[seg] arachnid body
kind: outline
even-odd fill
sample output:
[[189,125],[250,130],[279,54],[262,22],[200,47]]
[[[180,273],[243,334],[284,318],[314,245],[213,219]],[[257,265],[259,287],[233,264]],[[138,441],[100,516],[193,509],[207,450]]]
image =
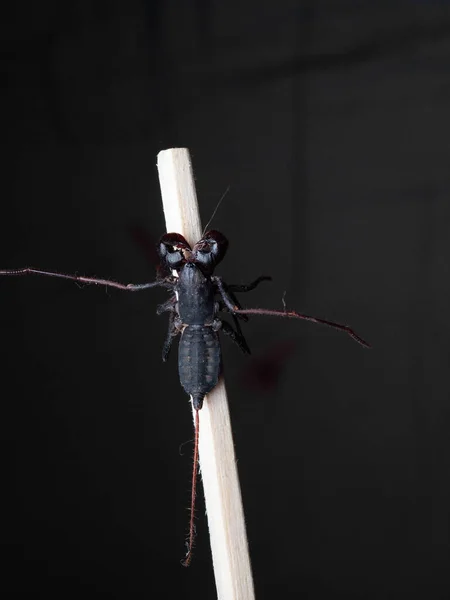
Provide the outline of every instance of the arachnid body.
[[[225,286],[213,273],[215,266],[222,260],[228,245],[226,238],[217,231],[209,231],[192,249],[180,234],[167,234],[162,237],[159,244],[159,252],[163,265],[168,269],[176,271],[176,276],[165,278],[166,285],[172,283],[174,295],[165,303],[158,307],[158,314],[166,311],[170,312],[169,329],[163,349],[163,360],[167,359],[174,336],[181,334],[178,359],[180,382],[185,391],[192,396],[194,409],[201,409],[205,395],[213,389],[217,383],[221,366],[221,353],[218,332],[222,331],[232,339],[246,354],[250,352],[239,325],[238,318],[234,311],[240,307],[233,293],[251,290],[268,277],[260,277],[250,285],[245,286],[231,285]],[[231,312],[235,325],[235,329],[226,321],[221,320],[219,316],[221,310],[230,310],[225,304],[233,305]],[[246,316],[239,314],[239,318],[246,320]]]

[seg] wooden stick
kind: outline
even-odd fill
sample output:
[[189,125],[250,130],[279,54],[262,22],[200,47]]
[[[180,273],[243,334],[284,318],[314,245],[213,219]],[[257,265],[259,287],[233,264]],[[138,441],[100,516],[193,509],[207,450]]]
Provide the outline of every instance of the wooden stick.
[[[204,490],[217,592],[219,600],[254,600],[254,592],[241,495],[236,465],[229,412],[224,382],[222,377],[215,389],[207,396],[200,413],[200,466]],[[183,148],[164,150],[158,154],[158,167],[167,231],[181,233],[192,246],[201,238],[202,232],[192,169],[188,150]]]

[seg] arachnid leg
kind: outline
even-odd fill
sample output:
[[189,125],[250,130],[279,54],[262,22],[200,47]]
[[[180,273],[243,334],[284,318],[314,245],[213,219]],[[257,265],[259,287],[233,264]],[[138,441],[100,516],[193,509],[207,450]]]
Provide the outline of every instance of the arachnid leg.
[[22,275],[35,274],[70,280],[81,283],[100,285],[115,288],[126,291],[140,291],[146,289],[152,288],[157,286],[164,287],[168,289],[174,289],[175,283],[169,278],[161,279],[153,282],[141,284],[124,284],[111,280],[76,275],[72,275],[35,269],[26,267],[28,268],[24,268],[11,270],[0,270],[0,275],[18,276]]
[[[115,282],[111,283],[102,283],[105,285],[113,285],[113,287],[119,287],[119,289],[123,289],[127,291],[139,291],[150,288],[158,286],[168,289],[172,290],[176,284],[169,280],[171,279],[165,279],[161,280],[157,280],[153,282],[141,284],[129,284],[124,287],[120,284],[114,285]],[[91,282],[96,283],[96,281],[94,280]],[[100,280],[97,282],[99,283],[102,281]]]
[[[216,313],[217,315],[217,311],[222,311],[227,313],[231,313],[230,309],[226,306],[224,302],[222,300],[218,302],[216,302]],[[235,323],[237,318],[245,322],[249,321],[249,317],[246,315],[236,314],[232,313]],[[242,308],[240,304],[233,294],[229,294],[231,300],[236,303],[235,304],[238,308]]]
[[225,305],[231,313],[236,314],[240,307],[233,300],[232,294],[228,293],[228,292],[221,278],[217,276],[212,276],[211,279],[215,284],[222,298]]
[[[221,302],[216,302],[216,314],[220,310],[230,313],[233,320],[236,331],[235,335],[236,335],[239,340],[241,340],[241,344],[237,343],[246,354],[252,354],[247,344],[240,325],[239,320],[240,319],[246,322],[248,321],[247,315],[236,314],[230,311],[223,301],[219,301]],[[235,302],[237,307],[242,308],[238,301],[235,297],[234,294],[230,293],[230,298]],[[229,332],[224,329],[224,333],[229,334]],[[223,321],[219,321],[222,323],[227,323]]]
[[233,304],[233,299],[231,294],[227,293],[225,286],[220,277],[214,276],[212,278],[218,289],[227,308],[236,316],[240,314],[252,315],[264,315],[300,319],[328,326],[346,333],[362,346],[370,348],[370,344],[358,336],[351,328],[346,325],[293,311],[285,311],[262,309],[242,309],[237,304]]
[[[225,292],[235,307],[242,308],[239,302],[234,293],[230,291],[229,287],[226,283],[221,280],[222,285]],[[245,315],[234,315],[233,311],[233,319],[235,323],[237,328],[239,327],[237,324],[237,319],[241,319],[243,321],[247,322],[249,318]],[[226,304],[222,300],[219,303],[219,310],[222,310],[226,312],[232,312]],[[218,291],[222,294],[220,290]],[[215,279],[214,277],[211,279]]]
[[175,311],[175,307],[177,300],[176,296],[174,295],[165,302],[157,306],[156,312],[158,316],[164,312],[173,312]]
[[232,292],[246,292],[250,291],[254,289],[263,281],[271,281],[273,277],[267,276],[261,276],[249,284],[245,285],[233,284],[227,284],[226,287],[227,291]]
[[237,334],[242,341],[246,348],[246,353],[251,354],[251,352],[248,346],[243,333],[239,322],[238,315],[236,315],[232,314],[232,316],[235,327]]
[[[248,354],[252,354],[243,335],[240,329],[236,332],[233,328],[228,322],[224,321],[219,321],[221,325],[221,328],[224,334],[228,335],[239,347],[243,353]],[[236,321],[237,325],[239,323]]]
[[[216,315],[218,310],[222,310],[231,314],[235,326],[236,334],[243,340],[243,344],[247,347],[246,353],[250,354],[250,351],[247,345],[240,325],[239,320],[240,319],[246,322],[248,321],[248,317],[246,315],[242,315],[231,313],[222,301],[216,303]],[[238,301],[235,297],[234,294],[230,293],[230,296],[239,308],[242,308]]]
[[176,316],[174,312],[170,312],[169,318],[169,322],[168,331],[165,341],[163,345],[162,354],[162,358],[163,362],[166,362],[168,358],[174,338],[179,334],[181,330],[177,321]]
[[261,276],[249,284],[245,285],[226,284],[219,276],[213,276],[212,279],[221,295],[227,310],[233,314],[233,318],[236,324],[237,323],[236,319],[238,318],[245,321],[247,320],[246,315],[239,312],[242,308],[234,293],[232,292],[247,292],[252,290],[263,281],[268,281],[272,279],[270,276]]
[[[218,289],[223,298],[224,293],[227,295],[234,308],[242,309],[242,307],[233,292],[247,292],[254,289],[263,281],[270,281],[273,279],[269,276],[261,276],[249,284],[245,285],[231,284],[227,284],[221,280],[222,289]],[[248,317],[243,314],[238,314],[231,310],[229,306],[221,303],[219,307],[220,310],[224,310],[233,313],[233,318],[237,329],[241,329],[236,319],[240,319],[244,321],[248,321]],[[213,280],[220,279],[216,277],[212,277]]]
[[242,309],[235,304],[233,306],[232,297],[228,294],[220,277],[212,277],[222,297],[225,304],[232,314],[260,315],[275,316],[279,317],[299,319],[325,325],[344,332],[354,339],[358,343],[363,346],[368,348],[372,347],[368,343],[357,335],[351,328],[346,325],[293,311],[283,310],[285,311],[262,309]]

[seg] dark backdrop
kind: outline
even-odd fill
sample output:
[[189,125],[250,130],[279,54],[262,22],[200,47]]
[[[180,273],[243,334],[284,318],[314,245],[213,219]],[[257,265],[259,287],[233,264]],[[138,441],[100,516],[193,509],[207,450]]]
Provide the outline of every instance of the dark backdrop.
[[[446,0],[366,2],[351,1],[208,2],[108,1],[14,3],[1,24],[7,92],[1,113],[4,131],[0,268],[31,266],[139,282],[155,278],[154,244],[164,230],[156,168],[156,153],[172,146],[187,146],[192,153],[203,220],[207,220],[227,186],[232,186],[212,224],[230,238],[230,250],[220,272],[228,281],[247,282],[263,272],[275,279],[244,299],[249,305],[280,308],[284,291],[289,307],[350,324],[374,346],[367,352],[341,333],[304,323],[255,317],[245,330],[254,355],[247,359],[225,338],[224,361],[258,599],[287,598],[443,599],[449,597],[450,416],[449,411],[449,196],[450,12]],[[155,306],[166,297],[159,289],[135,295],[38,277],[1,278],[1,487],[2,597],[141,598],[215,598],[215,591],[203,504],[198,509],[198,542],[192,568],[180,567],[188,516],[192,428],[188,399],[178,384],[175,351],[168,365],[159,360],[167,319],[155,316]]]

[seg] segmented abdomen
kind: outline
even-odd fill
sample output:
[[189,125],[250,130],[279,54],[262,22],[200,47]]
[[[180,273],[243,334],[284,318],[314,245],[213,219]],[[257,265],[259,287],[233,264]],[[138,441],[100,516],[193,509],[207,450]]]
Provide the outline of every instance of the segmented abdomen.
[[220,372],[221,360],[220,344],[217,332],[213,331],[211,327],[191,325],[184,328],[179,345],[179,374],[181,384],[185,391],[193,397],[194,407],[201,408],[204,396],[214,388],[217,383]]

